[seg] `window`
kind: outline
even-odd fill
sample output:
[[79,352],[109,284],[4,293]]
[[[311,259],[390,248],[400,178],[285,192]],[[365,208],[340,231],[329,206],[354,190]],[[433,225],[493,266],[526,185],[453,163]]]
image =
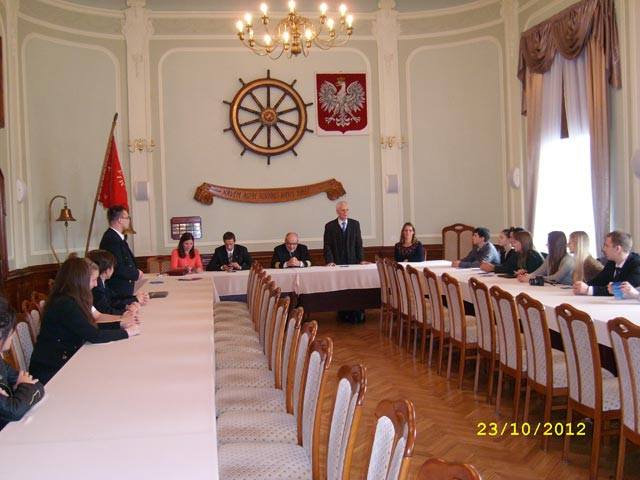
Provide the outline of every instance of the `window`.
[[590,139],[587,135],[554,140],[542,145],[540,156],[536,210],[534,225],[534,244],[539,251],[546,251],[547,236],[550,231],[557,230],[564,231],[568,238],[570,233],[577,230],[585,231],[589,235],[591,252],[594,256],[599,247],[595,243],[595,232],[591,180],[590,149]]

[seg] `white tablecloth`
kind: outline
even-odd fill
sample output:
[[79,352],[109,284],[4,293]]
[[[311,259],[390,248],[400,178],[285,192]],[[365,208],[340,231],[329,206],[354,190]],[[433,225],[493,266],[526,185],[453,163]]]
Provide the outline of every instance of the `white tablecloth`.
[[446,272],[454,276],[460,281],[464,299],[471,302],[471,298],[468,280],[474,276],[489,286],[497,285],[514,296],[523,291],[539,301],[545,306],[549,326],[552,330],[559,331],[555,314],[555,307],[565,302],[588,313],[593,318],[599,343],[610,347],[610,341],[606,325],[608,320],[621,316],[626,318],[640,326],[640,302],[634,299],[617,299],[607,296],[575,296],[569,286],[558,285],[532,286],[514,279],[503,278],[493,274],[486,274],[479,269],[459,269],[451,268],[450,262],[440,261],[411,264],[417,268],[422,269],[426,266],[439,275]]
[[142,310],[142,335],[108,344],[85,344],[46,386],[46,396],[21,421],[9,424],[0,434],[0,464],[6,478],[35,479],[96,479],[182,478],[211,480],[218,478],[215,415],[214,361],[212,297],[213,289],[211,279],[204,277],[196,281],[184,281],[174,277],[151,277],[141,289],[148,291],[168,290],[169,297],[153,299]]
[[[451,261],[429,261],[410,264],[420,270],[427,267],[436,272],[439,276],[446,271],[461,281],[464,300],[472,302],[467,281],[474,276],[490,286],[497,285],[515,296],[519,293],[525,291],[545,305],[550,328],[559,331],[554,311],[555,307],[563,303],[568,303],[588,313],[593,318],[599,343],[610,347],[610,342],[606,326],[607,321],[621,315],[640,326],[640,302],[632,299],[619,300],[612,297],[599,297],[575,296],[567,286],[531,286],[513,279],[502,278],[494,274],[486,274],[479,269],[459,269],[451,267]],[[379,288],[380,284],[375,264],[328,267],[315,267],[292,269],[266,269],[283,291],[293,291],[298,294],[318,293],[354,289]],[[215,290],[219,296],[246,294],[248,272],[240,272],[229,274],[217,271],[214,275]]]

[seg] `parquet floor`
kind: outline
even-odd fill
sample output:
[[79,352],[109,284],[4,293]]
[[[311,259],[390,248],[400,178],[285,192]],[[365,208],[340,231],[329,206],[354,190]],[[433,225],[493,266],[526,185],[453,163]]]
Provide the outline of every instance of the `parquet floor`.
[[[330,336],[334,342],[334,352],[324,404],[322,441],[326,446],[326,434],[335,392],[337,371],[342,364],[361,363],[367,367],[368,391],[358,433],[350,479],[363,479],[369,446],[373,432],[374,409],[381,399],[406,397],[414,403],[416,411],[417,437],[409,478],[414,479],[423,461],[434,456],[473,464],[485,480],[555,479],[580,480],[588,478],[591,442],[589,424],[586,437],[573,437],[568,464],[561,460],[562,437],[551,437],[547,454],[541,450],[541,437],[508,435],[491,437],[477,435],[479,422],[497,422],[500,426],[511,421],[513,391],[511,386],[504,391],[500,417],[495,416],[495,406],[486,403],[486,378],[476,396],[473,392],[474,361],[466,365],[463,389],[459,390],[455,382],[447,380],[392,342],[378,330],[378,310],[369,310],[367,314],[367,323],[355,325],[337,323],[333,313],[311,314],[319,323],[318,336]],[[601,449],[599,478],[614,478],[618,442],[617,438]],[[640,449],[628,443],[624,478],[640,479]],[[539,422],[542,417],[542,401],[533,401],[529,423]],[[555,411],[553,421],[563,422],[566,411]],[[454,355],[454,369],[458,363]]]

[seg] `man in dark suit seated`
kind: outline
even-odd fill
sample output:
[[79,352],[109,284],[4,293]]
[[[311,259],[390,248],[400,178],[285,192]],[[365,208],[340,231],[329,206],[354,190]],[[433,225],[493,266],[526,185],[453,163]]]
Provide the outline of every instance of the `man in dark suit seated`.
[[595,277],[587,283],[581,282],[576,282],[573,286],[574,295],[591,295],[598,296],[613,295],[612,282],[628,282],[631,286],[636,287],[640,285],[640,255],[631,251],[632,245],[632,240],[630,234],[618,230],[614,230],[607,235],[604,243],[603,252],[607,260],[604,269]]
[[248,252],[247,248],[241,245],[235,244],[236,239],[234,233],[230,232],[225,232],[223,236],[224,245],[216,248],[212,257],[206,268],[207,271],[227,271],[246,270],[250,269],[253,261]]
[[271,263],[271,268],[282,268],[305,267],[311,266],[311,262],[308,251],[308,248],[304,245],[298,243],[298,235],[294,232],[288,232],[285,237],[284,243],[275,247]]
[[122,206],[111,206],[107,212],[107,218],[109,223],[109,227],[103,235],[100,245],[100,249],[109,251],[115,258],[115,269],[112,276],[106,283],[113,293],[118,296],[129,297],[133,295],[135,282],[143,277],[143,272],[137,268],[135,258],[127,243],[127,237],[124,233],[128,228],[130,224],[130,217],[128,211]]

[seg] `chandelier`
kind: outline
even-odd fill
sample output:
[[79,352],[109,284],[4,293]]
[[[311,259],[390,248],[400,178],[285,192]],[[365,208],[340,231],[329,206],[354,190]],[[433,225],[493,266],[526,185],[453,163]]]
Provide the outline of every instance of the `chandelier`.
[[333,19],[327,16],[327,6],[325,2],[320,5],[320,17],[317,23],[310,19],[298,14],[296,10],[296,4],[294,0],[288,1],[289,13],[277,23],[273,31],[269,30],[270,19],[267,14],[268,8],[265,2],[261,4],[260,9],[262,13],[261,22],[265,33],[260,41],[255,37],[251,14],[246,13],[244,19],[237,22],[237,34],[242,43],[258,55],[276,59],[286,53],[289,58],[302,54],[306,57],[313,45],[325,50],[345,44],[353,32],[353,15],[347,15],[347,7],[343,4],[339,7],[340,17],[340,26],[336,25]]

